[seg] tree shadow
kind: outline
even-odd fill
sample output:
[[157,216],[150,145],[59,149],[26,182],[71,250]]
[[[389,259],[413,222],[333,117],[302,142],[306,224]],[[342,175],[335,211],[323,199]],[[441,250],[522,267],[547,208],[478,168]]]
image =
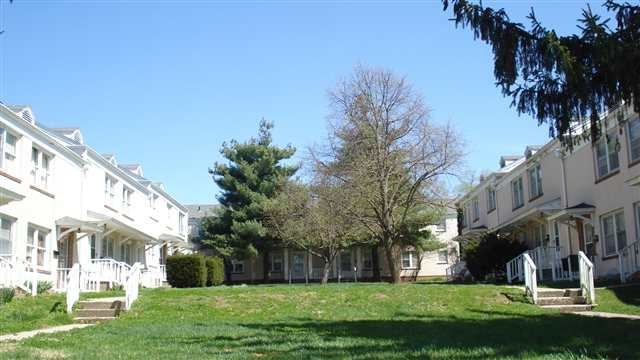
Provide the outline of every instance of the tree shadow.
[[462,359],[539,357],[546,356],[612,358],[631,359],[640,358],[640,349],[637,345],[640,339],[636,324],[629,320],[596,318],[559,314],[525,316],[491,311],[475,311],[477,319],[460,318],[455,316],[408,318],[399,313],[397,318],[382,320],[362,320],[320,321],[309,318],[297,318],[275,323],[248,323],[240,324],[244,331],[233,335],[215,335],[184,339],[190,346],[202,346],[212,353],[233,356],[240,354],[254,354],[286,358],[324,358],[333,357],[422,359],[427,358],[453,358]]
[[613,286],[606,289],[611,290],[617,298],[617,299],[624,303],[629,305],[640,306],[640,284],[634,284],[633,285],[617,286]]

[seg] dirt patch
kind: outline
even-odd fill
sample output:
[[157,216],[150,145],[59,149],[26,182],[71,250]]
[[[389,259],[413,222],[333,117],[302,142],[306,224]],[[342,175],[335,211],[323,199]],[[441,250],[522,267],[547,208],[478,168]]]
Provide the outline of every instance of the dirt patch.
[[0,354],[14,351],[16,347],[16,343],[14,343],[0,342]]
[[66,358],[66,354],[63,352],[59,350],[51,350],[39,349],[35,349],[34,351],[38,358],[47,359],[62,359]]
[[383,300],[388,299],[388,296],[384,294],[380,293],[377,293],[373,295],[374,299],[379,300]]
[[212,298],[214,305],[217,308],[226,308],[230,307],[225,298],[221,296],[216,296]]
[[282,301],[287,299],[286,295],[278,293],[276,294],[265,294],[265,298],[266,297],[270,299]]

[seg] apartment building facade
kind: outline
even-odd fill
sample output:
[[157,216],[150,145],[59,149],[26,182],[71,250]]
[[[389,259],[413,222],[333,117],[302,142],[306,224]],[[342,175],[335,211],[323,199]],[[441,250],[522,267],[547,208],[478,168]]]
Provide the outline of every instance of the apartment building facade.
[[187,209],[167,193],[162,184],[145,179],[141,165],[119,165],[114,155],[101,155],[85,143],[81,131],[76,128],[47,128],[36,122],[32,110],[25,106],[7,106],[0,104],[0,274],[0,286],[24,287],[25,282],[51,281],[58,290],[65,290],[67,273],[74,264],[80,264],[90,275],[103,276],[104,269],[126,268],[137,262],[145,266],[147,272],[161,273],[161,268],[167,255],[177,251],[188,251],[187,232]]
[[[629,108],[622,106],[603,115],[602,135],[597,142],[583,141],[571,151],[564,149],[558,140],[553,140],[542,146],[528,146],[522,155],[501,157],[499,170],[488,175],[473,189],[459,200],[458,205],[463,214],[461,241],[494,231],[501,236],[514,238],[526,244],[538,268],[539,276],[546,280],[575,279],[578,271],[577,258],[579,250],[585,253],[595,265],[595,276],[600,279],[609,278],[625,280],[640,269],[638,241],[640,234],[640,161],[640,117]],[[588,129],[575,129],[579,133]]]

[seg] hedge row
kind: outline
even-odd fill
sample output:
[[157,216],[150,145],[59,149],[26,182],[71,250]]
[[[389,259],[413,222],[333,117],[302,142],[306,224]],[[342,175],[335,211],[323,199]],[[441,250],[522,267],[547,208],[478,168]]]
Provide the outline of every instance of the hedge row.
[[197,254],[190,254],[188,255],[174,255],[167,258],[166,264],[167,280],[172,287],[181,288],[215,286],[222,284],[224,280],[224,266],[223,261],[219,258],[210,258],[206,259],[204,256]]

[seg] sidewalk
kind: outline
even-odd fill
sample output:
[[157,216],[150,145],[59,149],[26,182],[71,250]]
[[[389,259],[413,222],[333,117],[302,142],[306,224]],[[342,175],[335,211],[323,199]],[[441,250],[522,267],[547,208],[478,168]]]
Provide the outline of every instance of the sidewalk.
[[92,326],[95,324],[68,324],[70,325],[65,325],[22,332],[14,333],[12,334],[0,335],[0,342],[14,341],[18,341],[36,336],[36,335],[63,332]]
[[617,319],[640,320],[640,316],[636,315],[632,315],[616,313],[601,312],[595,311],[584,311],[580,312],[573,312],[572,314],[587,316],[595,317],[608,318]]

